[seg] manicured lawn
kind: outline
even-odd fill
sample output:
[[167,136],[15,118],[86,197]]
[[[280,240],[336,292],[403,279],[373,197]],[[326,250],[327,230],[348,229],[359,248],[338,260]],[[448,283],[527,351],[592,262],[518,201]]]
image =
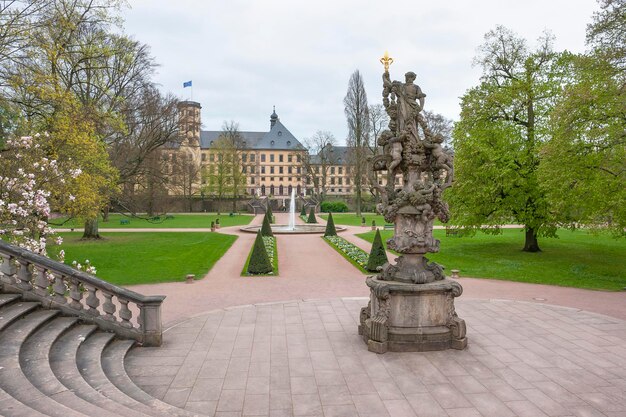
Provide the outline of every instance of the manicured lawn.
[[[99,221],[99,225],[100,229],[113,228],[210,228],[211,222],[219,218],[221,227],[248,225],[255,216],[244,214],[235,215],[231,217],[228,213],[219,215],[212,213],[199,213],[197,214],[169,214],[174,218],[167,218],[167,216],[162,216],[157,220],[148,220],[146,215],[140,215],[141,217],[131,217],[118,214],[110,214],[108,222]],[[51,224],[56,228],[83,228],[82,222],[72,219],[63,224],[65,217],[51,220]],[[128,220],[128,224],[122,224],[119,222]]]
[[[333,219],[335,224],[351,226],[361,226],[361,217],[364,217],[365,217],[366,221],[365,225],[370,228],[373,219],[375,221],[377,226],[383,226],[387,223],[382,215],[371,213],[364,213],[360,218],[354,213],[333,213]],[[328,214],[321,214],[320,217],[327,221]],[[441,224],[438,220],[434,224]]]
[[87,258],[97,269],[97,276],[114,284],[125,285],[143,284],[174,281],[183,281],[187,274],[195,274],[197,279],[202,278],[231,246],[236,239],[236,236],[214,233],[118,233],[104,234],[104,239],[95,241],[80,241],[81,233],[60,233],[64,240],[62,247],[54,246],[50,248],[50,256],[55,259],[59,249],[64,249],[66,253],[66,263],[70,265],[73,260],[83,264]]
[[[433,235],[441,241],[441,253],[427,255],[428,258],[445,266],[448,275],[451,269],[459,269],[462,276],[482,278],[489,278],[583,288],[619,291],[626,287],[626,239],[617,240],[606,234],[592,234],[585,231],[577,231],[559,230],[559,239],[540,238],[539,242],[542,252],[538,253],[521,252],[524,236],[520,229],[504,229],[502,235],[487,235],[479,233],[472,237],[445,237],[445,230],[435,230]],[[357,235],[372,243],[375,231]],[[392,235],[393,231],[381,231],[384,244]]]

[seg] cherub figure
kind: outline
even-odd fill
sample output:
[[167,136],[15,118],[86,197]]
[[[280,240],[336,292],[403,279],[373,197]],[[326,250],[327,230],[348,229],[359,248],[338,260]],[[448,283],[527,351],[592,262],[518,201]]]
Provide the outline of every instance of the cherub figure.
[[389,165],[388,169],[390,173],[395,173],[396,168],[399,166],[402,161],[403,142],[406,140],[407,136],[405,132],[403,132],[397,137],[391,137],[388,141],[391,146],[390,153],[392,160]]
[[444,141],[444,138],[442,134],[436,134],[435,136],[427,135],[423,143],[425,148],[430,149],[432,157],[435,161],[435,166],[446,171],[448,176],[453,172],[453,166],[451,158],[444,150],[441,145]]

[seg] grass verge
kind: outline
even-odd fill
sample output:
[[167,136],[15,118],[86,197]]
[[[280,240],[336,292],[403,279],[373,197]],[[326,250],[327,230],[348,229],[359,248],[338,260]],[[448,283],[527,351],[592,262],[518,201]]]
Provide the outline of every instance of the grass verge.
[[[247,272],[252,252],[253,246],[251,248],[240,276],[252,277],[261,276],[278,276],[278,259],[276,239],[275,237],[264,237],[264,242],[266,249],[270,249],[267,244],[267,239],[271,239],[272,243],[273,257],[271,255],[270,257],[272,264],[273,270],[271,274],[250,274]],[[269,250],[268,253],[269,256]]]
[[[365,225],[368,229],[372,224],[372,220],[376,221],[375,222],[376,226],[382,227],[387,223],[382,215],[371,213],[363,213],[360,217],[353,213],[333,213],[333,219],[335,224],[351,226],[361,226],[361,217],[365,217],[366,220]],[[328,217],[328,214],[324,213],[318,215],[326,221]],[[441,224],[438,220],[434,222],[437,225]]]
[[146,233],[112,233],[99,240],[81,240],[82,233],[60,233],[64,240],[64,245],[49,247],[50,257],[55,259],[60,249],[65,250],[66,263],[70,265],[73,260],[83,263],[87,258],[97,269],[97,276],[116,285],[128,285],[147,284],[176,281],[183,281],[187,274],[193,274],[200,280],[226,252],[236,240],[238,236],[214,233],[160,233],[156,232]]
[[323,236],[322,239],[326,242],[341,255],[364,274],[372,274],[365,269],[366,268],[369,255],[364,251],[353,244],[338,236]]
[[[441,252],[427,255],[429,259],[438,262],[448,270],[459,269],[462,276],[496,279],[601,290],[619,291],[626,287],[626,240],[613,238],[607,233],[593,233],[582,230],[572,231],[561,229],[557,239],[542,238],[538,241],[543,252],[535,253],[522,252],[524,237],[522,229],[503,229],[502,235],[488,235],[480,233],[472,237],[445,236],[445,230],[434,230],[434,236],[441,241]],[[357,235],[372,243],[375,231]],[[384,242],[393,235],[393,231],[380,231]]]
[[[247,214],[240,214],[229,216],[228,213],[219,215],[215,213],[194,213],[192,214],[174,214],[159,216],[159,219],[146,219],[144,214],[142,217],[132,217],[119,214],[109,214],[109,222],[103,222],[100,217],[99,226],[100,229],[115,228],[123,229],[140,228],[148,228],[152,229],[165,228],[210,228],[211,223],[219,219],[220,225],[222,227],[245,225],[250,223],[254,216]],[[83,227],[83,223],[76,219],[67,220],[66,217],[52,219],[50,223],[54,228],[74,228],[79,229]]]

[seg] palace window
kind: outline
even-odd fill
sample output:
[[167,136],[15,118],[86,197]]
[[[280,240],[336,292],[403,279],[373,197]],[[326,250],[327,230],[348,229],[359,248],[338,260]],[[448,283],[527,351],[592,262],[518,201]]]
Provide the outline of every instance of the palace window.
[[270,162],[274,162],[274,154],[270,154]]
[[334,166],[330,168],[330,171],[331,175],[335,175],[335,168]]
[[340,176],[338,179],[338,185],[342,185],[342,179]]
[[279,156],[279,162],[283,162],[283,156],[281,153]]
[[272,165],[270,168],[270,174],[274,174],[274,168]]
[[297,167],[297,174],[301,174],[301,167]]
[[264,195],[266,194],[266,189],[265,185],[262,185],[261,188],[261,194]]
[[291,174],[292,174],[292,168],[290,165],[288,168],[288,173]]
[[214,162],[215,160],[215,154],[211,153],[209,157],[210,161],[210,162]]
[[242,156],[242,162],[245,163],[247,162],[247,154],[243,153]]
[[266,173],[265,170],[265,166],[261,166],[260,169],[261,167],[261,174],[265,174]]
[[252,165],[248,167],[250,168],[250,173],[253,174],[255,173],[255,167],[256,166]]
[[343,174],[343,167],[338,167],[338,174],[341,175]]
[[291,163],[292,161],[292,156],[290,153],[288,156],[288,162]]
[[301,161],[301,156],[299,155],[297,155],[297,162],[300,163]]
[[203,162],[206,161],[206,155],[207,154],[203,153],[202,152],[201,159]]
[[283,174],[283,167],[281,167],[283,166],[279,167],[279,173],[282,174]]
[[250,154],[250,162],[253,163],[255,162],[255,154]]
[[261,162],[265,162],[266,160],[266,156],[265,154],[261,154]]

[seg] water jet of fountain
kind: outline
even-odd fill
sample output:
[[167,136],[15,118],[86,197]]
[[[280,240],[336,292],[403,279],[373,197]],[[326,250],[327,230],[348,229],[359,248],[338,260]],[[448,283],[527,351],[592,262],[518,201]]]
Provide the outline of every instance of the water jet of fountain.
[[290,203],[290,208],[289,221],[288,230],[295,230],[295,189],[292,189]]

